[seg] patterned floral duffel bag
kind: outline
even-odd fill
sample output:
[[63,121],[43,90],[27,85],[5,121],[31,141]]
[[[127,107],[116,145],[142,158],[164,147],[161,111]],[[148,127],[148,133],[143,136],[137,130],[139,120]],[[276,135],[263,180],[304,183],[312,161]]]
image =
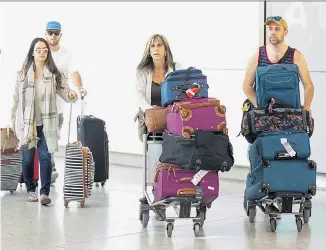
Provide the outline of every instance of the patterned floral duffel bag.
[[272,98],[270,102],[266,107],[262,108],[255,109],[247,99],[243,106],[243,116],[241,126],[241,133],[246,139],[249,143],[253,143],[257,137],[261,132],[271,131],[294,130],[305,131],[308,133],[309,137],[312,136],[314,128],[314,121],[308,112],[302,109],[296,109],[290,108],[278,103]]

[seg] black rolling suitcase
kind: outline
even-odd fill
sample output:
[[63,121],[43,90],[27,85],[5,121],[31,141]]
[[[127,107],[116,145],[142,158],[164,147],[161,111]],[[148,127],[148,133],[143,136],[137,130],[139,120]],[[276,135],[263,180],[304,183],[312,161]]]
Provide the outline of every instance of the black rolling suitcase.
[[82,108],[81,115],[77,117],[77,140],[82,142],[83,147],[88,147],[92,153],[95,165],[94,181],[98,187],[99,181],[103,187],[106,181],[109,177],[109,161],[108,138],[105,126],[105,121],[90,115],[91,116],[84,116],[84,101],[82,96],[81,104]]

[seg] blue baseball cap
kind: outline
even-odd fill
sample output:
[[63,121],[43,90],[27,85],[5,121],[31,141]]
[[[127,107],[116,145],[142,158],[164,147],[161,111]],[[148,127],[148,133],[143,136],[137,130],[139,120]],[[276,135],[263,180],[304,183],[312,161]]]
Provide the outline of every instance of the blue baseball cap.
[[57,30],[61,31],[61,24],[59,22],[55,21],[51,21],[47,23],[47,24],[46,30]]

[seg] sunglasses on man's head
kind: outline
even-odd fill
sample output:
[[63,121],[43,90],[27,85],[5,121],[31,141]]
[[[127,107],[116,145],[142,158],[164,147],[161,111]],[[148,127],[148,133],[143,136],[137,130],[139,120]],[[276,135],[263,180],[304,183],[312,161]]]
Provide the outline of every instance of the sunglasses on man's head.
[[279,21],[283,18],[280,16],[273,16],[269,17],[265,20],[267,21],[271,21],[276,20],[274,21]]
[[59,36],[60,35],[60,31],[47,31],[47,33],[50,37],[51,36],[54,34],[55,36]]

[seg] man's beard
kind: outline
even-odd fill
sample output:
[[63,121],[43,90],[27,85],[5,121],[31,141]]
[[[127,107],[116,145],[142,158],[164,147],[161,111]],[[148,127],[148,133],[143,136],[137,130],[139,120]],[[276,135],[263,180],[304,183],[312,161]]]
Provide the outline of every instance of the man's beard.
[[49,40],[49,44],[52,46],[54,46],[58,45],[58,44],[60,40],[56,41],[58,42],[52,41],[54,42],[50,41]]
[[283,40],[280,39],[280,41],[278,38],[274,37],[270,37],[269,40],[272,45],[276,45],[280,44]]

